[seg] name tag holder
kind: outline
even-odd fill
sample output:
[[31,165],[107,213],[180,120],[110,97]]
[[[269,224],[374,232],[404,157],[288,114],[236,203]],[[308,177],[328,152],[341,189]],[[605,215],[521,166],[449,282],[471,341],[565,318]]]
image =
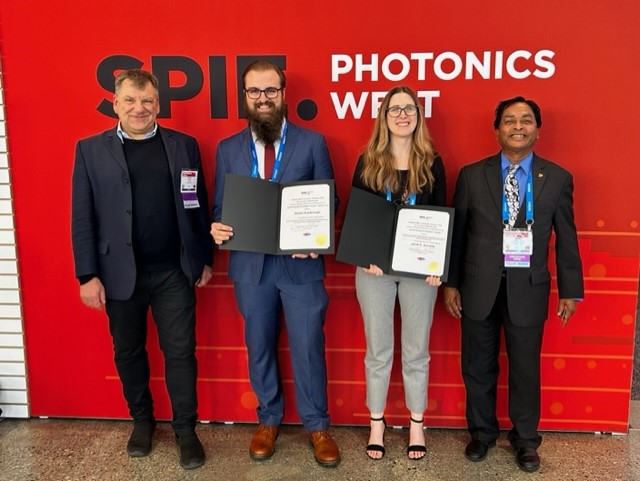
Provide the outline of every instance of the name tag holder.
[[186,209],[192,209],[200,207],[197,195],[197,187],[198,171],[193,169],[183,169],[181,172],[181,179],[180,190],[185,210]]
[[503,243],[504,267],[530,267],[530,260],[533,250],[533,233],[530,228],[524,229],[504,229],[503,234]]
[[526,222],[527,228],[513,228],[509,226],[508,209],[504,192],[502,196],[503,211],[503,222],[504,226],[503,235],[503,244],[504,268],[530,268],[530,259],[533,252],[533,234],[532,227],[534,222],[533,215],[532,173],[530,172],[527,179],[525,197]]

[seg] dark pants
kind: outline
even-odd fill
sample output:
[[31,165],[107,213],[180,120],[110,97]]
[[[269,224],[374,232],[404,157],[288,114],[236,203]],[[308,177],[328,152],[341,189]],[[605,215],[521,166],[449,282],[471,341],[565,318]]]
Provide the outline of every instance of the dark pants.
[[193,432],[197,417],[197,401],[196,392],[197,364],[195,356],[195,292],[180,269],[165,271],[139,273],[133,295],[127,301],[107,299],[106,306],[111,334],[113,339],[116,367],[123,386],[124,395],[134,422],[154,420],[153,402],[149,386],[150,374],[148,355],[146,350],[147,332],[147,314],[150,306],[158,333],[160,347],[164,355],[166,384],[173,410],[173,427],[178,436]]
[[323,328],[328,297],[322,281],[297,284],[291,282],[280,256],[266,256],[262,275],[259,285],[235,282],[235,293],[239,309],[245,321],[245,340],[248,352],[250,381],[259,402],[257,413],[260,423],[273,426],[280,425],[284,411],[284,400],[278,362],[278,341],[280,330],[280,304],[283,307],[290,350],[294,381],[297,410],[304,427],[309,431],[326,430],[329,426],[327,399],[327,378],[325,358],[325,340]]
[[537,448],[542,441],[537,431],[540,417],[540,357],[544,325],[525,327],[516,326],[512,323],[508,312],[505,282],[504,279],[489,317],[482,320],[471,319],[463,315],[462,322],[462,373],[467,393],[466,404],[467,425],[472,438],[488,444],[494,442],[499,436],[499,426],[496,411],[501,329],[504,331],[509,370],[508,380],[509,398],[509,416],[513,426],[508,436],[509,440],[514,447],[530,447]]

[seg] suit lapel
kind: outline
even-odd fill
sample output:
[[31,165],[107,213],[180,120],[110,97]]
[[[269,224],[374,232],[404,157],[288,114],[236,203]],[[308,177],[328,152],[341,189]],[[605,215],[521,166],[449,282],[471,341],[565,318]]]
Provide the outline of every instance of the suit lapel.
[[251,132],[250,128],[246,128],[243,132],[241,138],[240,153],[241,161],[239,164],[239,169],[237,173],[245,175],[250,175],[252,171],[253,163],[253,158],[251,148],[251,144],[253,141]]
[[113,129],[105,133],[105,143],[108,150],[111,154],[117,163],[126,172],[128,172],[128,169],[125,157],[122,143],[121,139],[117,136],[117,128]]
[[500,154],[489,158],[485,167],[485,179],[487,183],[489,191],[495,207],[498,211],[498,215],[502,216],[502,181],[500,159]]
[[166,131],[159,126],[158,127],[157,135],[158,134],[160,135],[164,145],[168,160],[170,171],[172,178],[175,178],[176,158],[176,144],[171,132]]
[[[545,170],[547,165],[545,160],[538,157],[534,154],[531,169],[533,188],[534,212],[534,218],[535,216],[535,204],[542,190],[546,180]],[[521,207],[516,220],[516,226],[524,226],[526,219],[526,198],[521,201]]]
[[295,146],[298,139],[298,134],[297,127],[287,120],[287,133],[284,150],[280,167],[278,174],[275,180],[276,182],[280,182],[283,177],[287,167],[291,160],[293,151],[295,150]]
[[534,154],[532,166],[533,185],[534,203],[534,208],[537,200],[542,190],[545,183],[546,179],[545,171],[547,166],[547,162]]

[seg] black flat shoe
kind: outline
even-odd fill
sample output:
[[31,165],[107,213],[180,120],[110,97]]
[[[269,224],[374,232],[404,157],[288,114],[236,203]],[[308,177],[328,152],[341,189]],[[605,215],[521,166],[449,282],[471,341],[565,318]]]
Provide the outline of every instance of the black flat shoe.
[[481,461],[485,459],[488,453],[489,448],[495,446],[495,442],[487,444],[482,442],[478,440],[473,440],[465,447],[465,454],[466,458],[473,462],[477,462]]
[[516,451],[516,461],[518,466],[523,470],[529,472],[533,472],[538,470],[540,465],[540,459],[535,448],[518,448]]
[[[385,447],[382,445],[374,444],[370,444],[366,446],[367,456],[371,459],[375,461],[379,461],[384,457],[385,453]],[[387,425],[385,418],[384,417],[376,418],[371,417],[370,420],[376,422],[383,422],[385,429]],[[381,453],[381,456],[378,458],[371,456],[368,451],[372,451]],[[383,440],[384,438],[384,432],[383,434]]]
[[134,422],[133,430],[127,444],[127,452],[130,457],[140,457],[147,456],[150,452],[152,448],[152,439],[156,426],[155,421],[151,420]]
[[[410,454],[413,453],[426,453],[426,445],[409,445],[407,449],[407,456],[409,459],[414,461],[424,459],[425,455],[417,457],[411,457]],[[410,419],[411,422],[419,424],[423,424],[425,418],[421,418],[420,420],[414,420],[411,416]]]
[[204,449],[195,432],[186,435],[178,436],[176,434],[176,441],[179,447],[180,457],[180,464],[183,468],[188,470],[197,468],[203,465],[205,461],[205,454]]

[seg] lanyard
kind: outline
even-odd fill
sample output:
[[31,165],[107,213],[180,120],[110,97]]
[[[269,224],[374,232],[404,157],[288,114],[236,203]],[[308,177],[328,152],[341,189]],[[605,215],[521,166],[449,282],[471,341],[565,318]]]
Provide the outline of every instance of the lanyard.
[[[531,170],[527,178],[525,193],[525,208],[527,229],[530,231],[534,222],[533,215],[533,195],[532,172]],[[503,188],[502,193],[502,222],[508,230],[509,212]]]
[[[407,204],[410,205],[415,205],[416,203],[416,193],[412,193],[408,196],[407,200]],[[386,200],[390,202],[392,201],[392,195],[387,185],[386,190]]]
[[[275,158],[273,170],[271,174],[270,181],[274,182],[277,177],[280,167],[285,145],[287,133],[288,125],[285,123],[281,140],[276,158]],[[251,176],[254,178],[259,178],[259,173],[257,153],[254,140],[252,134],[250,137],[250,146],[253,160],[252,165]],[[265,179],[267,174],[265,171]]]

